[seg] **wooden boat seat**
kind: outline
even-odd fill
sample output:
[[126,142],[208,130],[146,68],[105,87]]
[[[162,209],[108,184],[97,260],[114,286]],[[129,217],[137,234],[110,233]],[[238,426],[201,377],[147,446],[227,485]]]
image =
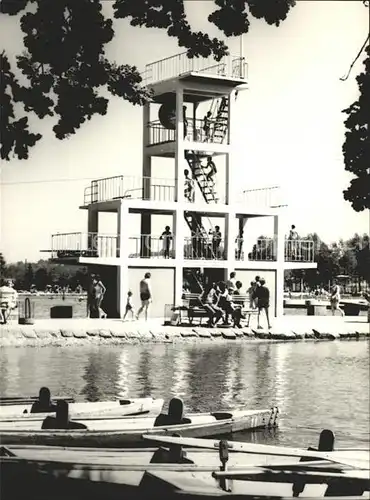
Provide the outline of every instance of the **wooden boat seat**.
[[216,418],[216,420],[222,420],[229,419],[233,418],[233,414],[232,413],[224,412],[215,412],[210,414]]
[[5,446],[0,446],[0,457],[16,457],[17,455],[11,451]]

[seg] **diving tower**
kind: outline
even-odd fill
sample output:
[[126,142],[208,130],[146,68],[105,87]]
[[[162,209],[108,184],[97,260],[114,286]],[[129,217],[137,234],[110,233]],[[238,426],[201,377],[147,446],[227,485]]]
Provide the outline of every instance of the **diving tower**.
[[[185,53],[148,64],[143,75],[146,86],[152,91],[152,101],[143,106],[142,176],[117,176],[93,180],[85,190],[83,203],[80,208],[87,211],[88,220],[86,233],[69,233],[52,235],[51,258],[56,261],[84,265],[99,273],[107,288],[107,303],[103,308],[111,316],[123,317],[128,289],[133,291],[135,307],[139,307],[138,286],[145,272],[151,272],[154,297],[152,309],[154,315],[163,317],[165,304],[180,305],[185,279],[190,287],[200,292],[198,275],[209,281],[224,280],[234,269],[245,289],[257,274],[264,276],[272,296],[272,315],[279,316],[283,314],[284,269],[315,267],[312,241],[296,240],[293,253],[290,242],[285,241],[283,219],[284,209],[278,186],[240,191],[238,195],[235,159],[235,108],[238,104],[238,93],[247,88],[247,64],[243,57],[226,56],[217,63],[213,59],[187,58]],[[258,217],[273,218],[273,234],[247,248],[248,232],[248,221]],[[116,213],[117,229],[114,234],[99,233],[99,213]],[[164,226],[170,226],[171,238],[161,235]],[[164,221],[162,229],[158,230],[160,217]],[[165,162],[171,167],[162,167],[160,162]],[[161,173],[169,171],[168,177],[163,177]]]

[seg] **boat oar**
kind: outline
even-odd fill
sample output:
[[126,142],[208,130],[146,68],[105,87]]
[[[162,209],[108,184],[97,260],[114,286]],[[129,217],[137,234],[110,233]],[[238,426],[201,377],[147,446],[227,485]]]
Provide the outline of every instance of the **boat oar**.
[[[232,442],[228,442],[228,449],[235,452],[252,454],[278,456],[293,457],[301,458],[306,457],[313,460],[316,459],[327,460],[360,469],[369,469],[369,459],[353,458],[349,458],[343,451],[339,452],[327,452],[309,451],[297,448],[292,448],[280,446],[264,445],[250,443]],[[146,434],[141,437],[144,439],[163,444],[178,444],[183,446],[207,449],[218,449],[220,441],[218,440],[191,438],[177,438],[169,436],[159,436]]]

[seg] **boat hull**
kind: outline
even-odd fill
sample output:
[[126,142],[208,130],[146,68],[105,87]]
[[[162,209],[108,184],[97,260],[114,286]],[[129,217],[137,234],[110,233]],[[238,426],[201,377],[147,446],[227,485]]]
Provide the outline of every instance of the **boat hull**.
[[[177,433],[184,437],[213,437],[232,434],[237,432],[255,430],[277,425],[277,409],[273,408],[269,410],[238,410],[227,412],[218,412],[211,414],[189,414],[192,423],[188,424],[163,427],[153,427],[155,419],[142,418],[138,417],[134,419],[111,419],[86,422],[90,429],[94,429],[94,424],[102,426],[100,430],[44,430],[31,428],[27,429],[7,428],[4,424],[0,424],[0,443],[5,444],[25,444],[62,446],[105,447],[146,446],[151,444],[143,440],[142,435],[171,435]],[[225,416],[230,418],[220,418]]]
[[[72,418],[78,418],[99,416],[112,417],[119,417],[136,414],[150,413],[158,415],[163,407],[164,399],[142,398],[124,399],[112,401],[94,402],[81,402],[69,404],[69,413]],[[30,413],[32,405],[28,404],[25,405],[16,405],[0,406],[0,425],[6,421],[32,422],[43,421],[49,415],[53,415],[53,413]],[[28,413],[23,413],[25,411]]]
[[[187,450],[187,457],[194,461],[194,465],[176,464],[149,464],[155,450],[88,450],[53,448],[32,448],[9,447],[10,452],[20,456],[0,458],[2,485],[2,500],[24,498],[24,490],[37,491],[38,497],[26,496],[32,500],[51,497],[60,499],[95,498],[123,499],[125,495],[131,499],[160,497],[175,498],[210,495],[218,496],[224,494],[220,480],[214,477],[212,473],[219,471],[218,451],[191,449]],[[252,480],[237,480],[227,481],[228,496],[247,498],[251,496],[266,497],[293,497],[293,488],[297,488],[297,481],[291,473],[286,482],[279,480],[260,480],[257,475],[253,480],[253,467],[251,470]],[[298,481],[302,496],[316,498],[324,497],[329,485],[336,484],[345,495],[362,495],[361,488],[366,489],[362,480],[357,483],[349,482],[345,476],[346,470],[329,463],[319,479],[308,476]],[[299,459],[266,456],[252,457],[245,453],[231,452],[229,456],[228,473],[235,473],[244,470],[248,466],[280,464],[288,469],[288,464],[298,463]],[[332,469],[337,476],[339,471],[344,477],[332,479]],[[350,451],[349,457],[358,452]],[[301,463],[305,468],[310,465]]]

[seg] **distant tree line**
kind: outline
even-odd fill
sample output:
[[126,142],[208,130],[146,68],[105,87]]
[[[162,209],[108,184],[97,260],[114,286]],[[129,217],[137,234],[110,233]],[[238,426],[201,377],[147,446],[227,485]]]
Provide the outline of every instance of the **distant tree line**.
[[300,269],[287,271],[285,274],[286,281],[303,281],[304,284],[311,288],[318,286],[326,286],[335,278],[342,275],[349,276],[352,283],[357,284],[357,291],[361,292],[361,283],[365,281],[369,287],[370,283],[370,244],[369,235],[365,234],[361,236],[355,232],[353,237],[345,241],[341,239],[337,242],[329,244],[324,242],[316,233],[311,233],[305,239],[314,240],[314,260],[317,264],[317,269]]
[[86,268],[52,263],[46,260],[40,260],[35,263],[27,263],[23,261],[19,261],[15,263],[7,264],[2,253],[0,253],[0,275],[2,283],[7,279],[12,279],[17,290],[23,290],[28,291],[32,288],[41,291],[45,291],[48,286],[64,289],[68,287],[72,292],[80,287],[85,291],[88,286],[88,273]]

